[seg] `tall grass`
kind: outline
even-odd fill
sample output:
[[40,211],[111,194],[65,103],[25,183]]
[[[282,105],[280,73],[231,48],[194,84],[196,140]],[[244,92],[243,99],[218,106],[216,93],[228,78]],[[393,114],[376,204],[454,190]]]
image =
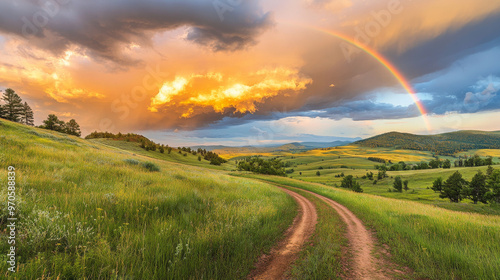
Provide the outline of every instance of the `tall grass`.
[[[6,167],[12,164],[16,168],[18,215],[17,255],[19,263],[16,279],[236,279],[245,277],[263,251],[268,250],[291,222],[295,214],[295,204],[291,198],[267,184],[231,177],[217,171],[158,161],[110,148],[73,137],[2,121],[0,128],[0,158],[1,164],[0,181],[5,182],[7,176]],[[7,253],[6,230],[6,187],[0,190],[1,203],[0,226],[0,251]],[[7,273],[6,254],[0,254],[0,278],[14,277]],[[142,163],[151,161],[160,171],[152,172],[129,159]]]
[[376,230],[379,241],[390,245],[392,253],[396,261],[407,265],[415,270],[417,276],[433,279],[500,279],[500,216],[494,216],[457,212],[415,202],[379,197],[367,194],[359,194],[338,189],[281,177],[246,175],[248,176],[312,191],[335,200],[349,208],[368,225]]
[[345,274],[342,268],[342,264],[346,259],[342,254],[342,248],[347,245],[347,241],[345,237],[345,228],[338,214],[335,210],[315,196],[307,192],[295,189],[289,188],[291,190],[297,192],[314,203],[316,207],[318,216],[315,232],[310,240],[312,242],[303,248],[299,258],[292,267],[291,274],[291,279],[299,279],[303,280],[310,279],[340,279],[345,278]]

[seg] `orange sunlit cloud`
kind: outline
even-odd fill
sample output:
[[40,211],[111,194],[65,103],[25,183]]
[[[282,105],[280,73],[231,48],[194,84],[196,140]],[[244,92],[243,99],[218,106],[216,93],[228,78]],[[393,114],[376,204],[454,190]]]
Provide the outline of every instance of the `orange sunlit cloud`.
[[222,113],[229,109],[239,113],[254,113],[258,110],[256,105],[265,101],[266,99],[278,96],[287,96],[298,93],[306,88],[308,84],[313,83],[312,79],[299,74],[297,69],[282,68],[272,69],[264,69],[247,75],[245,82],[239,80],[233,76],[229,77],[225,77],[223,73],[209,73],[205,75],[192,75],[188,77],[177,76],[174,80],[165,82],[157,95],[152,98],[149,110],[154,112],[171,107],[182,108],[182,117],[187,118],[191,117],[204,111],[203,108],[209,108],[218,113]]

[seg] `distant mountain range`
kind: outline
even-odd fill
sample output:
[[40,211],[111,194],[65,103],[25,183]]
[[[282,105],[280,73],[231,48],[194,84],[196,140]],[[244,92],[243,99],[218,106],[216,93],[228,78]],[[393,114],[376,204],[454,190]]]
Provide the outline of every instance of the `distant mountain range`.
[[500,131],[494,131],[492,132],[467,130],[469,131],[458,131],[433,135],[417,135],[408,133],[392,132],[386,133],[362,140],[361,138],[345,138],[330,142],[295,142],[281,145],[251,146],[232,147],[219,145],[207,146],[194,146],[190,148],[196,149],[200,148],[222,154],[233,154],[270,153],[284,151],[304,151],[316,149],[340,146],[352,144],[367,147],[380,147],[400,149],[404,149],[433,152],[438,155],[451,156],[459,152],[475,149],[500,149]]
[[354,142],[353,144],[368,147],[383,147],[426,151],[430,151],[440,155],[446,155],[451,156],[458,152],[474,149],[500,149],[500,131],[487,132],[485,131],[458,131],[454,132],[432,135],[416,135],[407,133],[391,132],[383,134],[366,139]]
[[279,144],[258,146],[243,146],[235,147],[231,146],[213,145],[209,145],[191,146],[191,149],[196,149],[200,148],[209,151],[223,152],[226,153],[239,151],[252,152],[270,152],[279,151],[302,150],[309,150],[321,148],[333,147],[346,145],[352,143],[361,139],[362,138],[352,138],[349,140],[326,142],[296,142],[280,145]]

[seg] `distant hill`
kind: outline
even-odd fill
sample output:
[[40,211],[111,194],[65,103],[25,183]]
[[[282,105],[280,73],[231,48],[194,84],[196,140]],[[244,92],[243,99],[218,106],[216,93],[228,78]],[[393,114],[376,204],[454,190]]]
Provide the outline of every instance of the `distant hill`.
[[473,149],[500,149],[500,131],[491,132],[481,131],[458,131],[434,135],[416,135],[407,133],[391,132],[372,137],[367,139],[358,141],[353,143],[354,144],[366,147],[390,147],[400,149],[406,149],[424,151],[430,151],[440,155],[452,156],[456,153]]
[[252,146],[236,147],[214,146],[197,146],[205,149],[213,151],[220,154],[260,154],[264,153],[285,152],[305,151],[314,149],[332,147],[341,146],[349,144],[354,141],[334,141],[332,142],[298,142],[290,143],[278,146],[271,146],[263,147],[265,146],[256,147]]

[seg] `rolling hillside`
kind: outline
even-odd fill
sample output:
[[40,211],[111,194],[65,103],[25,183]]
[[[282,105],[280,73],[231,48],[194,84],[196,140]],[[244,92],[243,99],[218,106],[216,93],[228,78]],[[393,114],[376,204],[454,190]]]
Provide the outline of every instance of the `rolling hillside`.
[[[183,160],[210,166],[193,158],[175,155],[155,155],[166,160],[153,159],[155,154],[145,151],[143,156],[137,150],[130,151],[104,145],[105,141],[90,141],[60,133],[0,120],[0,161],[2,165],[0,180],[6,184],[0,190],[0,251],[5,252],[0,258],[0,279],[242,279],[247,275],[262,252],[269,249],[293,220],[295,207],[293,200],[281,191],[267,184],[231,177],[221,171],[171,162]],[[18,270],[13,278],[8,278],[7,265],[7,220],[10,216],[7,205],[7,188],[8,166],[15,167],[17,234],[16,252],[19,257]]]
[[363,140],[352,143],[360,146],[376,148],[377,147],[384,147],[400,149],[406,149],[422,151],[428,151],[433,152],[439,155],[452,156],[460,152],[476,149],[500,149],[500,132],[468,131],[459,131],[434,135],[417,135],[405,133],[391,132],[383,134]]

